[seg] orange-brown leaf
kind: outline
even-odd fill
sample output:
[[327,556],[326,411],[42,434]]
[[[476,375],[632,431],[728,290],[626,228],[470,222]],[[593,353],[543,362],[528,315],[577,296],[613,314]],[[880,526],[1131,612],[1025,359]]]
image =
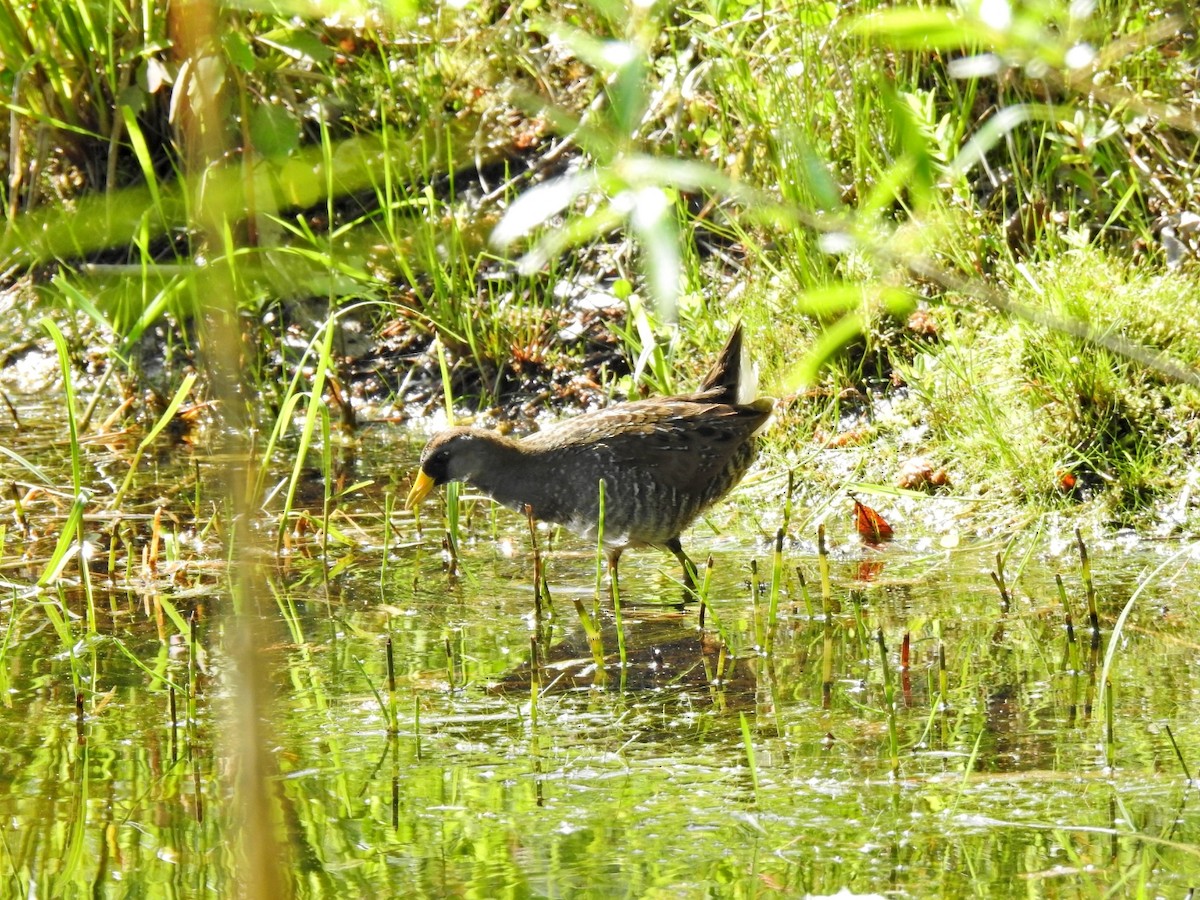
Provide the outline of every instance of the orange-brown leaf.
[[871,508],[852,497],[854,504],[855,523],[857,532],[864,541],[873,544],[877,544],[891,540],[893,536],[893,529],[881,515]]

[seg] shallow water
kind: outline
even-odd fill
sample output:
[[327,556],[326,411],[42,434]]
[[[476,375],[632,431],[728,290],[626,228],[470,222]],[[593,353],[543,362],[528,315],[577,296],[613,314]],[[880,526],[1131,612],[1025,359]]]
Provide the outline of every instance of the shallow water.
[[[798,509],[785,544],[775,618],[771,617],[772,546],[761,536],[779,527],[781,480],[762,470],[684,541],[695,560],[714,555],[710,614],[702,632],[695,603],[684,604],[671,557],[645,549],[622,558],[622,668],[613,604],[595,600],[595,550],[542,529],[552,605],[535,614],[528,524],[482,501],[465,500],[456,574],[448,571],[441,500],[423,509],[421,527],[399,510],[384,535],[385,496],[402,497],[420,439],[383,426],[368,430],[346,465],[347,482],[376,480],[338,502],[326,560],[311,531],[273,560],[265,653],[276,694],[271,724],[276,796],[296,890],[301,896],[722,897],[853,893],[895,896],[1181,896],[1200,880],[1200,811],[1183,769],[1200,767],[1200,682],[1196,546],[1089,536],[1102,634],[1092,650],[1075,539],[1037,523],[991,541],[950,533],[906,537],[904,508],[877,497],[900,537],[881,549],[860,545],[838,498],[826,510],[835,612],[822,612],[814,524]],[[227,795],[229,664],[225,656],[226,555],[196,458],[178,449],[150,461],[106,576],[108,515],[84,519],[94,545],[90,607],[75,564],[49,587],[35,589],[70,501],[48,490],[22,503],[31,534],[10,523],[3,539],[0,665],[0,852],[5,896],[193,896],[234,894],[237,857]],[[50,433],[32,431],[0,442],[69,484]],[[120,477],[120,450],[90,448],[85,478]],[[573,600],[601,624],[604,666],[597,667]],[[1111,657],[1111,741],[1101,676],[1115,623],[1130,604]],[[141,559],[159,507],[164,558],[153,569]],[[1005,612],[990,574],[1004,551],[1012,606]],[[1069,642],[1054,575],[1063,577],[1077,641]],[[33,482],[29,471],[1,457],[4,481]],[[387,690],[386,643],[391,636],[397,689]],[[189,646],[187,618],[197,609],[196,646]],[[795,570],[803,570],[811,597],[803,600]]]

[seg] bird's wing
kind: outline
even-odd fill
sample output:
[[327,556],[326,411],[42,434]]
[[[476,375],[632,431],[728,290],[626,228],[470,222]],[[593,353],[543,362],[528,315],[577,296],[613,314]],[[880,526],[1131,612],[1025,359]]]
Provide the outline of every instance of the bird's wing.
[[752,407],[696,402],[685,400],[661,401],[651,400],[619,406],[587,417],[587,434],[579,434],[577,439],[603,448],[616,466],[650,471],[658,481],[685,489],[693,489],[722,475],[730,461],[769,416],[769,412]]

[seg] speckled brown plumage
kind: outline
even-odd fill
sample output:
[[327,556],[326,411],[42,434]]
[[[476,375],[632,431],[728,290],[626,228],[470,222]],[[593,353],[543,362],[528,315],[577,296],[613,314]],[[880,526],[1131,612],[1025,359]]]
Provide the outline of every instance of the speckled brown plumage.
[[518,440],[480,429],[452,428],[436,434],[423,450],[419,471],[406,503],[411,509],[434,487],[450,481],[465,481],[503,505],[521,511],[528,504],[537,519],[561,524],[584,538],[596,537],[599,517],[599,481],[605,484],[604,540],[614,575],[621,551],[628,546],[654,545],[670,550],[683,564],[685,582],[691,586],[693,569],[680,544],[680,535],[700,513],[738,484],[756,455],[756,433],[764,426],[771,413],[771,401],[738,398],[743,389],[742,328],[738,324],[697,393],[620,404],[568,420]]

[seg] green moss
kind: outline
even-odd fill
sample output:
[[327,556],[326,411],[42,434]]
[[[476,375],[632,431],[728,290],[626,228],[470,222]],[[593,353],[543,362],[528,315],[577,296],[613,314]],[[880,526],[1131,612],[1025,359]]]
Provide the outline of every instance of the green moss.
[[[1006,496],[1013,502],[1056,507],[1089,497],[1099,499],[1119,521],[1135,520],[1150,509],[1153,501],[1183,487],[1200,420],[1200,392],[1140,362],[1080,337],[992,311],[981,311],[948,298],[939,342],[921,348],[906,363],[901,352],[893,355],[910,395],[901,405],[910,428],[920,422],[926,431],[925,451],[949,464],[960,486],[972,493]],[[1131,348],[1166,352],[1183,363],[1200,358],[1200,331],[1195,304],[1197,280],[1184,274],[1147,274],[1096,249],[1064,254],[1052,262],[1024,267],[1022,280],[1015,282],[1011,298],[1063,322],[1087,325],[1093,336],[1117,336]],[[896,429],[880,431],[880,440],[895,439]]]

